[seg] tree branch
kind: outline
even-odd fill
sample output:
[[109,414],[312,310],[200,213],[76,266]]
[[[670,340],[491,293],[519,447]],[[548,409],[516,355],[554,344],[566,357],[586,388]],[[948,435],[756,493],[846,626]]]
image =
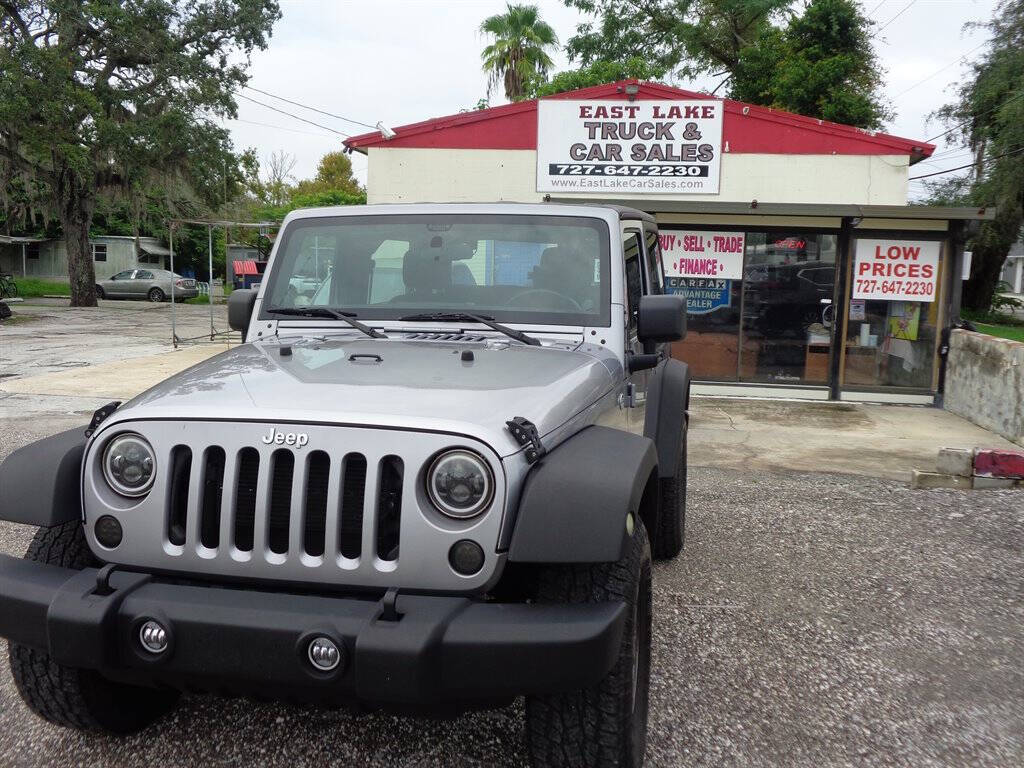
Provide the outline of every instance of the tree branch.
[[56,176],[53,171],[45,167],[26,158],[18,152],[13,149],[5,142],[0,142],[0,157],[4,158],[19,170],[23,172],[35,174],[51,182],[55,180]]
[[6,13],[10,16],[23,35],[27,39],[31,39],[31,35],[27,25],[20,15],[14,3],[9,0],[0,0],[0,8],[4,9]]

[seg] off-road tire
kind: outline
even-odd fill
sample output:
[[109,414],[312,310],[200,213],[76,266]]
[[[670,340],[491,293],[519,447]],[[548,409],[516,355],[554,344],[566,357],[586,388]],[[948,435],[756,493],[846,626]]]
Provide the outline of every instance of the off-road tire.
[[[71,668],[54,662],[46,652],[13,642],[9,646],[9,656],[12,674],[17,690],[28,707],[39,716],[54,724],[84,730],[120,734],[141,730],[172,709],[178,698],[178,692],[162,689],[150,689],[110,681],[94,670]],[[39,528],[25,555],[26,559],[73,569],[80,569],[98,564],[85,542],[81,523],[77,520],[56,526]]]
[[649,544],[642,522],[637,518],[626,556],[616,563],[545,567],[538,576],[537,601],[548,603],[582,603],[624,600],[627,607],[627,617],[618,657],[612,670],[594,687],[565,694],[527,697],[525,734],[527,751],[534,768],[638,768],[642,766],[646,743],[650,666],[651,626],[651,564]]
[[687,446],[688,416],[684,415],[683,422],[683,432],[676,464],[676,474],[672,477],[659,479],[660,507],[658,515],[657,529],[652,538],[652,553],[655,560],[668,560],[674,558],[683,550],[685,535],[687,477]]
[[95,288],[96,298],[99,299],[106,299],[104,291],[102,287],[96,284]]
[[166,297],[165,293],[159,288],[154,287],[148,292],[147,297],[149,301],[156,303],[160,303],[164,301]]

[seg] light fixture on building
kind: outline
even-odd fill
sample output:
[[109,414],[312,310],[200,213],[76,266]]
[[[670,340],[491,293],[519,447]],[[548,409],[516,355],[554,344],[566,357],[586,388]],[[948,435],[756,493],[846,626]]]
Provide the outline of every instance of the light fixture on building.
[[396,132],[387,126],[382,122],[382,121],[378,121],[376,127],[379,131],[381,135],[385,140],[389,140],[393,139],[397,135]]
[[635,101],[639,90],[639,85],[635,83],[630,83],[625,86],[624,91],[629,101]]

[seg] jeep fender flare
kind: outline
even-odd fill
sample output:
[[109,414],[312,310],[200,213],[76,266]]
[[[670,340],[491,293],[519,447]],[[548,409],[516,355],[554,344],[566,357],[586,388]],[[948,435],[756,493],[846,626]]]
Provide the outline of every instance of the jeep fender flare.
[[676,465],[680,444],[684,440],[687,427],[686,411],[689,407],[690,385],[690,375],[687,363],[671,358],[659,364],[652,374],[648,387],[644,425],[644,435],[654,441],[658,457],[659,477],[664,478],[674,477],[677,471]]
[[81,470],[86,438],[85,433],[86,427],[82,426],[33,442],[11,453],[0,465],[0,519],[16,523],[48,527],[80,519],[82,514],[81,491]]
[[632,514],[646,520],[657,508],[657,452],[650,438],[602,426],[588,426],[545,455],[531,470],[524,483],[508,556],[510,562],[537,563],[578,563],[615,562],[623,557],[630,535],[627,517]]

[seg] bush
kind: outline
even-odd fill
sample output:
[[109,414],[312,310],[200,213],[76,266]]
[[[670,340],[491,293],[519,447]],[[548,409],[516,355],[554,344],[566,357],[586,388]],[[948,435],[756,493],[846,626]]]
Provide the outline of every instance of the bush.
[[40,297],[44,295],[51,295],[70,296],[70,288],[69,284],[63,282],[30,277],[16,277],[14,281],[18,289],[18,296],[23,298]]

